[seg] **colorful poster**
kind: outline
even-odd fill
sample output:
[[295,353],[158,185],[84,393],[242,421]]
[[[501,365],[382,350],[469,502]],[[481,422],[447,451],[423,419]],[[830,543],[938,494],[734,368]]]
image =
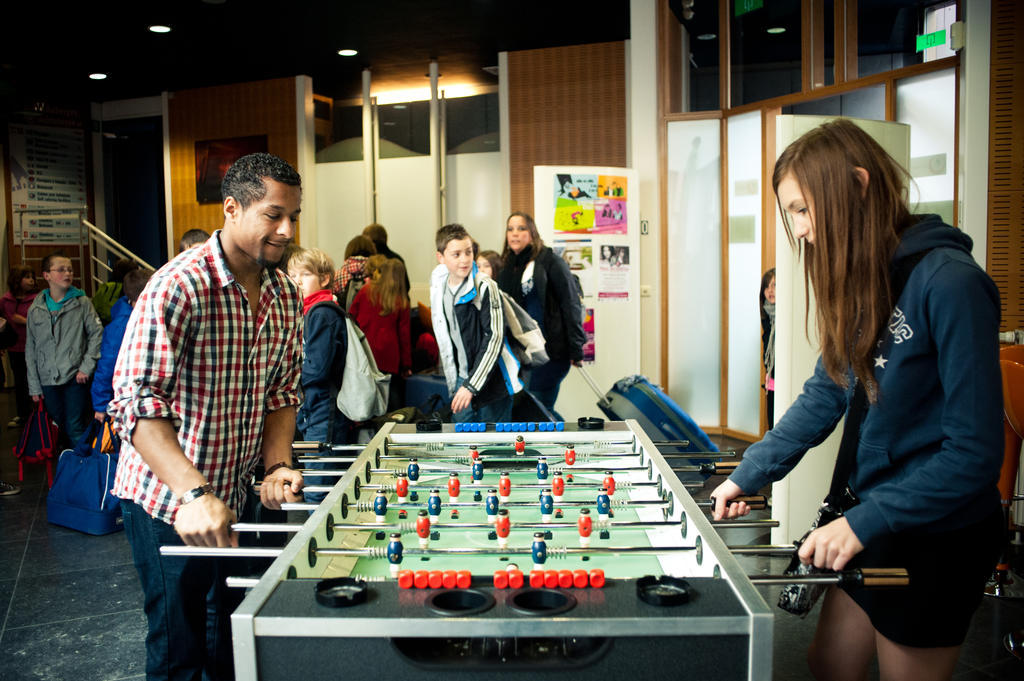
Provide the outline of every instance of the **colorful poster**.
[[569,232],[588,233],[594,228],[595,220],[594,199],[598,191],[598,175],[556,174],[553,188],[555,200],[554,228],[556,232]]
[[594,295],[595,280],[593,262],[593,248],[591,239],[567,240],[556,239],[552,246],[554,252],[565,260],[581,285],[583,297],[590,297]]
[[594,202],[595,222],[591,233],[598,234],[626,234],[627,230],[626,202],[622,200],[610,200],[600,199]]
[[597,198],[604,199],[616,199],[623,201],[628,200],[627,183],[627,178],[620,176],[605,176],[603,175],[598,177],[598,189]]
[[595,339],[594,308],[585,308],[584,313],[583,328],[585,336],[585,341],[583,347],[583,362],[590,364],[594,363],[596,358]]
[[602,245],[600,249],[599,270],[598,299],[612,301],[629,301],[629,292],[630,266],[629,261],[629,245]]

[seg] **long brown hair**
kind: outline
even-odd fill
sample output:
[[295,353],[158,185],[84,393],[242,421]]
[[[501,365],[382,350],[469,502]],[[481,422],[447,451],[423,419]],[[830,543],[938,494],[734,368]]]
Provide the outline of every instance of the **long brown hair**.
[[379,276],[367,284],[371,301],[380,311],[380,316],[387,316],[396,311],[401,311],[409,308],[408,289],[406,285],[406,270],[402,261],[390,257],[379,268]]
[[[824,369],[837,384],[847,387],[850,368],[865,388],[871,402],[877,401],[877,386],[872,373],[877,342],[890,317],[893,303],[890,285],[890,263],[902,233],[912,222],[907,205],[908,173],[878,143],[850,120],[839,119],[809,131],[787,147],[775,164],[773,183],[789,242],[803,252],[805,264],[805,284],[813,286]],[[778,197],[778,185],[789,174],[796,180],[813,215],[814,243],[796,244],[789,218]],[[857,175],[856,168],[867,170],[868,180],[866,187]],[[809,298],[805,312],[805,332],[809,315]]]
[[[531,236],[531,241],[528,247],[530,250],[530,260],[535,259],[540,253],[544,245],[543,241],[539,234],[536,224],[533,218],[530,214],[520,211],[514,211],[506,218],[506,232],[508,224],[512,217],[518,216],[524,218],[529,232]],[[504,240],[504,246],[501,255],[502,264],[507,264],[513,252],[508,245],[507,236]]]

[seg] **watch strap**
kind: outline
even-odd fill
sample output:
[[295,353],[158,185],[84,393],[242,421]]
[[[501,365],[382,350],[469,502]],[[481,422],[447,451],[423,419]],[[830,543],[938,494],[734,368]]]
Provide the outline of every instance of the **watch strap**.
[[213,489],[211,483],[206,483],[190,490],[184,494],[179,499],[179,504],[184,505],[206,494],[213,494]]

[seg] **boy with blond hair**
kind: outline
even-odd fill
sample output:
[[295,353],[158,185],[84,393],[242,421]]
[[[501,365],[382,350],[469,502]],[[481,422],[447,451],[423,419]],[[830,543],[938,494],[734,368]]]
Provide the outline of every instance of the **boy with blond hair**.
[[323,303],[335,303],[332,291],[334,264],[330,257],[319,248],[299,249],[288,261],[288,276],[299,286],[303,299],[303,312],[304,316],[302,384],[304,399],[298,413],[297,428],[303,440],[339,444],[347,441],[349,425],[346,418],[336,407],[336,400],[344,370],[347,347],[347,336],[345,318],[337,306]]

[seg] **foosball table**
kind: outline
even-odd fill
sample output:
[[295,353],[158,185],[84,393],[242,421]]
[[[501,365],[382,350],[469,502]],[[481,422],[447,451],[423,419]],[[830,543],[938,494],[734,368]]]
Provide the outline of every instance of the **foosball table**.
[[[772,666],[772,613],[679,478],[678,474],[634,421],[582,426],[544,424],[484,426],[444,424],[437,432],[422,432],[412,425],[386,425],[352,460],[319,451],[321,465],[336,462],[338,481],[297,532],[248,594],[232,618],[237,679],[320,679],[387,674],[399,677],[536,679],[594,678],[594,674],[635,675],[650,678],[770,679]],[[708,464],[684,467],[698,479]]]

